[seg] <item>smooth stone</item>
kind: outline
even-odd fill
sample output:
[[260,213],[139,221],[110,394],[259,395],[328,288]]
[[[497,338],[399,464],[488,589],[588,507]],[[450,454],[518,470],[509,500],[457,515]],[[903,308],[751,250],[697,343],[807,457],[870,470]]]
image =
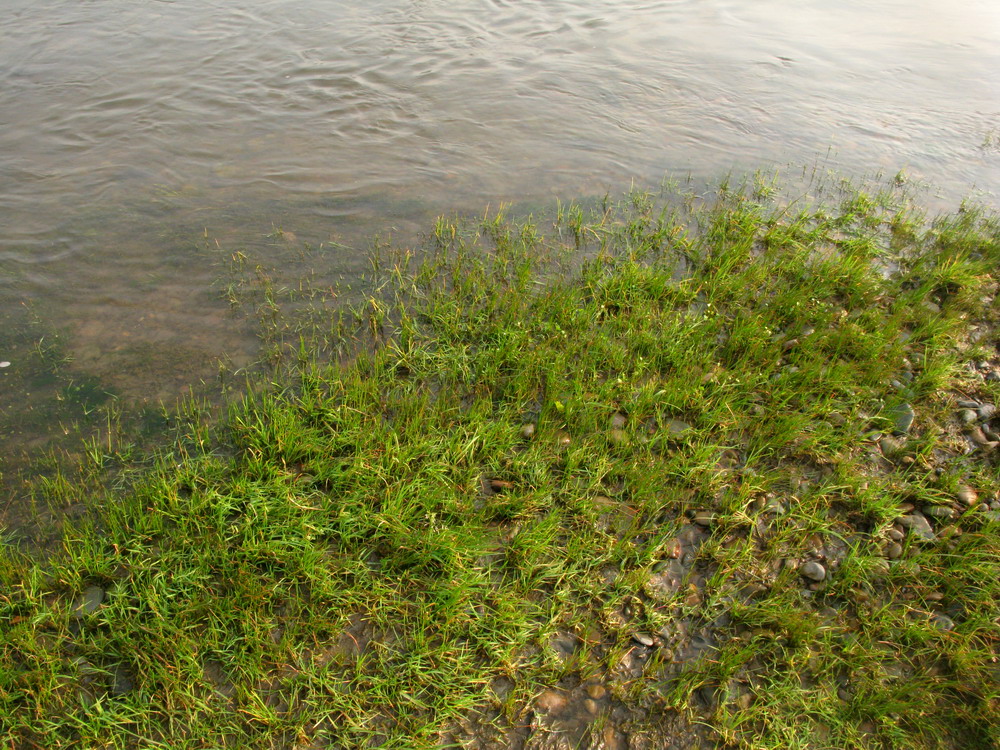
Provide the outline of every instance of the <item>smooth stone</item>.
[[986,374],[985,379],[986,382],[995,382],[1000,381],[1000,371],[993,370]]
[[905,446],[904,442],[893,437],[889,436],[882,438],[879,442],[879,448],[885,458],[890,458],[898,456],[904,450]]
[[968,437],[972,440],[973,443],[979,446],[988,446],[991,442],[985,434],[982,429],[977,426],[973,426],[967,432]]
[[694,523],[704,527],[710,526],[714,520],[714,513],[707,511],[697,511],[694,515],[693,519]]
[[611,428],[616,429],[621,429],[625,427],[627,423],[627,418],[624,414],[617,412],[612,415],[610,422]]
[[806,578],[816,582],[823,581],[826,577],[827,573],[825,567],[819,563],[814,561],[810,561],[802,565],[799,569],[799,573]]
[[632,640],[645,647],[650,648],[655,645],[655,640],[647,634],[643,633],[634,633],[632,636]]
[[902,545],[897,542],[893,542],[886,546],[886,557],[889,559],[897,559],[902,556],[903,550]]
[[894,425],[894,433],[898,435],[903,435],[908,433],[915,418],[915,414],[910,404],[904,403],[892,408],[891,413]]
[[670,438],[680,438],[693,429],[691,425],[683,421],[671,419],[666,423],[665,428]]
[[957,406],[964,409],[970,409],[975,410],[979,408],[980,404],[978,401],[968,400],[957,400]]
[[923,513],[928,516],[938,519],[950,519],[955,516],[955,512],[952,508],[945,506],[925,506],[923,509]]
[[11,366],[11,362],[7,361],[0,361],[0,368],[6,368]]
[[933,541],[936,536],[929,522],[922,514],[914,513],[914,514],[902,516],[896,520],[902,526],[909,529],[911,535],[923,541]]
[[905,538],[905,534],[900,530],[892,526],[887,532],[888,537],[894,541],[901,541]]
[[557,713],[563,710],[567,704],[567,698],[562,692],[554,689],[549,689],[540,694],[536,700],[537,707],[546,712],[551,713]]
[[977,421],[978,417],[977,411],[970,408],[959,410],[958,415],[959,420],[964,424],[971,424]]
[[978,499],[978,495],[972,488],[965,486],[959,488],[956,494],[956,499],[967,506],[971,506],[975,505]]
[[945,631],[949,631],[955,629],[955,622],[950,618],[944,615],[936,614],[931,619],[932,623],[939,629]]
[[997,409],[995,405],[991,403],[986,403],[979,407],[977,411],[978,416],[981,421],[989,421],[996,413]]
[[589,697],[594,700],[599,700],[605,697],[607,691],[604,685],[596,684],[586,686],[586,691]]
[[527,423],[522,426],[520,430],[520,434],[522,438],[527,439],[531,439],[535,435],[536,429],[535,424],[531,423]]
[[599,708],[598,704],[593,700],[588,698],[583,701],[583,704],[586,711],[591,714],[595,714],[598,712]]
[[104,589],[95,585],[87,588],[75,603],[73,609],[73,614],[75,618],[79,619],[96,611],[104,601],[105,595]]

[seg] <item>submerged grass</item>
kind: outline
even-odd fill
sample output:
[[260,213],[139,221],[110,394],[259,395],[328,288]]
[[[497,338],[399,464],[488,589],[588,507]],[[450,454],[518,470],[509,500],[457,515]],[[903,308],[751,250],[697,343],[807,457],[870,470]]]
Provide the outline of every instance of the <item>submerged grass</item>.
[[[184,419],[174,445],[104,485],[99,476],[51,483],[48,492],[89,502],[93,520],[67,528],[61,551],[41,562],[7,547],[0,570],[0,743],[13,747],[531,747],[893,747],[995,747],[1000,717],[998,673],[1000,522],[996,446],[997,290],[1000,231],[996,218],[973,208],[927,223],[897,191],[844,188],[841,202],[803,206],[774,199],[774,184],[760,180],[704,199],[634,193],[619,205],[561,207],[553,232],[494,213],[475,223],[439,219],[423,252],[376,247],[369,298],[346,315],[301,308],[285,323],[273,289],[264,286],[258,306],[268,354],[280,366],[231,405],[224,420]],[[354,359],[337,361],[352,334]]]

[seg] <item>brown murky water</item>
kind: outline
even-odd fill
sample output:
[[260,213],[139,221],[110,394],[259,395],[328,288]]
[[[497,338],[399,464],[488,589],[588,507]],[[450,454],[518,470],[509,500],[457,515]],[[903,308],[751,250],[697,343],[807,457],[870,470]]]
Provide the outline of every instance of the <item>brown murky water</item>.
[[[632,182],[655,185],[668,172],[710,181],[725,172],[816,163],[851,174],[902,170],[932,183],[945,204],[971,193],[994,204],[1000,157],[1000,3],[982,0],[949,5],[923,0],[824,3],[789,0],[370,0],[364,3],[341,0],[163,0],[143,3],[5,0],[0,15],[0,310],[5,330],[0,333],[0,399],[5,447],[30,445],[42,427],[69,417],[52,404],[75,394],[85,408],[102,388],[133,400],[170,400],[213,372],[215,356],[247,361],[255,341],[228,311],[217,284],[234,249],[247,248],[265,259],[283,248],[276,227],[312,244],[334,240],[348,246],[328,254],[323,274],[350,279],[362,270],[365,239],[379,231],[410,238],[436,213],[475,211],[504,200],[547,206],[554,198],[618,192]],[[62,343],[52,356],[68,369],[54,381],[38,373],[38,340],[59,333]]]

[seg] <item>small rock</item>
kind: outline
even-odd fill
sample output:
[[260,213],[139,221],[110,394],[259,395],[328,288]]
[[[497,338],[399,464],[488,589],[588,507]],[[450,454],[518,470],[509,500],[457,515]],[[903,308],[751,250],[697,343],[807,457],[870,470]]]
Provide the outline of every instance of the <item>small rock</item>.
[[978,446],[984,447],[988,446],[991,442],[983,432],[983,430],[977,426],[973,426],[967,430],[967,434],[971,441]]
[[851,699],[850,693],[843,688],[839,688],[837,692],[839,699],[844,702],[849,702]]
[[985,512],[990,510],[991,509],[989,504],[985,503],[981,503],[975,508],[981,512]]
[[896,521],[902,526],[909,529],[911,535],[923,541],[933,541],[936,536],[928,520],[921,513],[915,513],[902,516]]
[[121,666],[116,666],[112,671],[112,676],[113,680],[112,687],[112,694],[116,696],[123,696],[131,692],[134,688],[134,681],[128,670]]
[[776,498],[771,498],[766,503],[764,510],[769,513],[772,513],[779,516],[784,514],[786,510],[783,504]]
[[625,427],[627,423],[627,417],[623,414],[619,412],[615,412],[611,417],[610,424],[612,429],[621,429]]
[[897,542],[893,542],[886,546],[885,554],[888,559],[897,559],[902,556],[903,548],[901,544]]
[[594,700],[601,700],[607,694],[607,690],[603,685],[597,684],[587,685],[585,689],[589,697]]
[[883,438],[879,442],[879,447],[883,455],[887,458],[894,458],[900,455],[903,451],[906,443],[894,437],[888,436]]
[[554,689],[549,689],[540,694],[536,700],[536,706],[540,709],[548,713],[559,713],[567,706],[567,698],[562,692]]
[[684,436],[693,429],[691,425],[681,420],[669,419],[666,424],[665,427],[668,437],[676,439]]
[[967,486],[961,486],[956,493],[956,499],[960,502],[967,506],[971,506],[975,505],[978,499],[977,493],[971,488]]
[[956,405],[962,409],[968,409],[975,410],[979,408],[980,404],[979,402],[972,400],[958,400]]
[[936,614],[931,619],[932,624],[939,629],[943,631],[949,631],[955,628],[955,622],[950,618],[944,615]]
[[982,514],[983,519],[989,522],[1000,522],[1000,511],[996,510],[990,510]]
[[641,645],[648,648],[655,646],[655,640],[647,634],[643,633],[634,633],[632,636],[632,640]]
[[817,582],[822,581],[826,578],[827,572],[823,565],[814,561],[808,561],[799,568],[799,574],[806,578]]
[[702,510],[695,513],[692,520],[701,527],[708,527],[713,523],[715,516],[711,511],[706,511]]
[[0,368],[6,368],[11,366],[11,362],[7,361],[0,361]]
[[905,537],[904,532],[899,529],[895,527],[891,527],[887,532],[887,536],[894,541],[902,541]]
[[925,506],[923,509],[923,513],[928,516],[938,519],[950,519],[955,516],[955,512],[952,508],[945,506]]
[[526,439],[530,439],[534,437],[536,430],[536,425],[532,423],[527,423],[522,426],[520,430],[520,434],[522,438]]
[[591,714],[596,714],[599,709],[598,704],[593,700],[588,698],[583,701],[583,704],[586,711]]
[[991,403],[985,403],[978,408],[976,412],[980,420],[985,422],[991,419],[995,415],[997,410],[995,405]]
[[95,585],[87,588],[74,604],[73,609],[73,617],[79,619],[96,611],[104,601],[105,595],[104,589]]
[[996,370],[992,370],[985,375],[985,382],[995,382],[1000,381],[1000,371]]
[[963,424],[971,424],[977,421],[978,417],[977,411],[967,408],[959,411],[958,414],[959,421]]
[[744,711],[749,709],[752,704],[753,696],[749,693],[741,693],[736,702],[739,709]]
[[915,418],[915,414],[910,404],[904,403],[898,405],[891,410],[890,414],[893,420],[894,434],[899,435],[904,435],[908,433]]

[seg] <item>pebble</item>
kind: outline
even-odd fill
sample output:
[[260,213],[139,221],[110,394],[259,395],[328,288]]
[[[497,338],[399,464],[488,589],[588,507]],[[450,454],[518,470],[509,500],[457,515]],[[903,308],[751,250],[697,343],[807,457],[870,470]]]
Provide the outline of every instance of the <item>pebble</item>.
[[887,532],[887,536],[894,541],[902,541],[905,537],[904,532],[899,529],[895,527],[891,527]]
[[520,433],[523,439],[531,439],[535,435],[536,427],[534,423],[528,423],[521,426]]
[[887,458],[898,456],[903,451],[905,446],[904,442],[893,437],[888,436],[879,441],[879,447],[883,455]]
[[645,647],[650,648],[655,645],[655,640],[647,634],[643,633],[634,633],[632,636],[632,640]]
[[915,418],[915,414],[910,404],[904,403],[892,408],[891,413],[894,424],[894,434],[899,435],[903,435],[908,433]]
[[945,631],[949,631],[955,628],[955,622],[950,618],[944,615],[938,614],[931,617],[931,622],[939,629]]
[[1000,371],[996,370],[993,370],[986,374],[985,379],[986,382],[995,382],[1000,381]]
[[897,542],[893,542],[886,546],[886,557],[889,559],[897,559],[902,556],[903,548],[901,544]]
[[537,707],[542,710],[549,713],[557,713],[563,710],[567,704],[567,699],[562,692],[554,689],[549,689],[540,694],[536,700]]
[[76,601],[73,608],[73,617],[79,619],[94,612],[100,607],[104,600],[105,596],[105,590],[98,586],[89,586]]
[[614,429],[621,429],[625,427],[627,423],[627,417],[620,412],[617,412],[612,415],[611,420],[611,427]]
[[685,436],[689,431],[693,429],[691,425],[683,421],[672,419],[666,423],[665,428],[669,437],[674,438],[679,438]]
[[971,424],[977,421],[978,416],[977,411],[970,408],[959,410],[958,415],[959,420],[964,424]]
[[995,405],[991,403],[985,403],[976,410],[979,418],[982,421],[989,421],[996,413],[997,409]]
[[914,514],[902,516],[896,520],[902,526],[909,529],[911,535],[923,541],[933,541],[936,537],[935,533],[927,520],[922,514],[914,513]]
[[971,400],[957,400],[957,406],[963,409],[970,409],[975,410],[979,408],[980,404],[979,402]]
[[971,506],[975,505],[978,499],[977,493],[971,488],[967,486],[961,486],[956,493],[956,499],[967,506]]
[[817,582],[822,581],[826,578],[827,572],[823,565],[813,560],[802,565],[799,569],[799,573],[806,578]]
[[955,516],[955,512],[952,508],[945,506],[925,506],[923,509],[923,513],[928,516],[938,519],[950,519]]
[[693,519],[694,523],[700,525],[698,526],[706,527],[710,526],[714,520],[714,513],[707,511],[697,511],[694,515]]
[[589,697],[594,700],[599,700],[605,697],[607,690],[603,685],[597,684],[593,684],[586,687],[586,691]]
[[0,361],[0,368],[6,368],[10,366],[12,362],[6,361]]
[[587,712],[591,714],[596,714],[599,709],[598,704],[593,700],[588,698],[583,701],[584,706]]

